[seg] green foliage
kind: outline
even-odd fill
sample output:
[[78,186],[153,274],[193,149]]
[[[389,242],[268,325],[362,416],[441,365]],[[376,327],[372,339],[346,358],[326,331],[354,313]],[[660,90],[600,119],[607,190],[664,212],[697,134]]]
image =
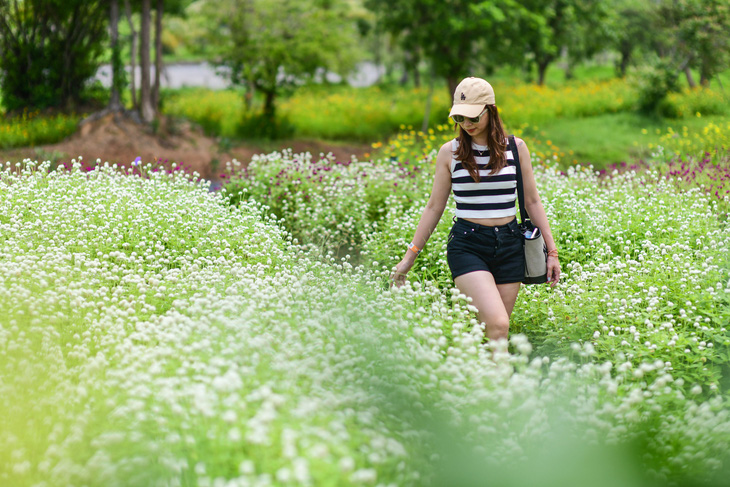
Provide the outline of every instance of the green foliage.
[[665,22],[666,40],[671,48],[671,55],[666,57],[673,58],[677,65],[686,65],[697,68],[700,72],[703,84],[718,73],[730,67],[730,38],[726,35],[730,28],[730,5],[724,0],[688,0],[670,1],[666,0],[660,4],[660,13]]
[[524,11],[519,22],[520,27],[517,33],[523,42],[523,59],[537,68],[537,84],[544,84],[546,68],[560,57],[562,49],[566,49],[568,53],[568,61],[573,64],[591,57],[604,48],[608,37],[607,19],[610,11],[610,2],[598,0],[531,0],[519,2]]
[[[233,90],[216,91],[200,89],[178,91],[169,96],[163,109],[165,113],[188,118],[200,124],[209,135],[239,138],[275,137],[280,138],[291,135],[302,138],[318,138],[328,140],[349,140],[372,141],[394,134],[405,124],[422,124],[428,92],[424,89],[374,86],[366,88],[326,85],[314,85],[297,89],[291,96],[281,100],[279,109],[275,117],[264,116],[261,99],[255,98],[250,109],[246,108],[243,97],[239,91]],[[444,90],[434,93],[430,121],[430,125],[435,125],[448,114],[449,103]]]
[[477,73],[493,71],[501,63],[521,63],[521,53],[515,51],[514,46],[520,44],[519,31],[515,21],[527,12],[519,3],[505,0],[475,1],[459,0],[450,2],[413,0],[394,2],[386,0],[366,0],[365,4],[375,12],[379,29],[392,34],[397,38],[406,52],[421,52],[431,65],[435,75],[447,79],[450,95],[461,77]]
[[[726,328],[730,316],[728,238],[723,215],[728,213],[728,188],[710,182],[727,179],[730,163],[726,148],[716,165],[702,163],[664,165],[664,160],[656,155],[655,163],[600,173],[579,167],[562,174],[551,161],[533,160],[536,178],[561,255],[566,282],[556,293],[537,285],[523,289],[514,317],[514,332],[525,333],[541,355],[572,355],[576,343],[591,343],[597,361],[638,363],[660,356],[686,384],[717,390],[721,382],[724,349],[730,345],[730,336]],[[227,189],[234,202],[246,199],[262,202],[305,246],[335,252],[357,253],[361,266],[388,270],[400,260],[426,203],[434,169],[433,156],[405,165],[388,160],[340,165],[329,159],[313,160],[310,155],[285,153],[255,158],[245,172],[233,172]],[[417,279],[449,290],[452,285],[445,254],[453,207],[451,203],[411,273]],[[646,370],[636,375],[634,380],[643,380]]]
[[[505,487],[586,485],[640,487],[659,485],[722,487],[726,484],[730,426],[728,391],[717,378],[727,365],[730,233],[716,217],[714,201],[693,187],[679,188],[655,171],[616,173],[602,180],[589,170],[537,169],[538,184],[561,246],[565,276],[558,289],[523,288],[509,345],[485,346],[471,306],[447,281],[430,281],[445,261],[437,240],[428,243],[425,267],[403,288],[388,288],[389,267],[405,250],[427,177],[392,178],[412,192],[413,205],[386,204],[388,227],[361,230],[370,242],[381,241],[377,254],[365,255],[368,266],[354,266],[349,258],[305,253],[256,203],[229,205],[224,193],[211,193],[206,183],[150,165],[136,166],[130,175],[106,165],[52,171],[49,164],[29,163],[0,169],[0,330],[3,342],[0,355],[0,480],[6,485],[314,485],[483,486],[486,480]],[[314,212],[353,204],[347,182],[370,183],[357,168],[376,176],[401,171],[385,160],[382,168],[354,163],[324,184],[338,189],[310,203]],[[286,154],[265,158],[279,169],[325,167],[314,163],[299,164]],[[276,169],[261,163],[261,179],[273,185]],[[436,234],[449,228],[447,217]]]
[[687,88],[679,92],[673,92],[668,94],[666,98],[661,104],[661,113],[664,117],[675,119],[696,116],[698,113],[704,116],[709,115],[730,115],[730,96],[722,92],[705,87],[698,87],[693,89]]
[[[351,140],[372,141],[381,139],[397,132],[402,125],[421,126],[429,93],[427,89],[389,86],[361,88],[322,85],[299,89],[291,96],[281,103],[281,113],[286,114],[294,125],[296,135],[302,137],[314,137],[329,140]],[[431,96],[432,105],[430,113],[429,126],[433,126],[444,121],[450,108],[450,101],[446,95],[446,90],[436,90]]]
[[285,113],[275,117],[263,112],[244,111],[235,133],[238,138],[270,140],[291,138],[294,134],[296,129]]
[[668,114],[672,117],[671,108],[666,106],[666,102],[668,95],[679,91],[678,73],[674,67],[669,62],[660,60],[652,64],[648,64],[636,70],[633,75],[635,83],[639,92],[638,108],[640,112],[649,115],[665,116]]
[[0,79],[0,88],[5,108],[10,111],[19,111],[25,108],[67,107],[80,101],[85,84],[96,72],[106,33],[107,10],[105,2],[82,0],[14,0],[0,3],[0,69],[3,73]]
[[287,227],[294,237],[314,248],[337,252],[358,249],[363,245],[363,229],[375,231],[384,214],[395,204],[410,206],[410,202],[421,196],[421,187],[412,183],[414,179],[430,178],[428,171],[424,172],[421,162],[409,164],[396,162],[386,163],[335,161],[331,156],[318,160],[307,154],[293,154],[289,151],[255,156],[244,172],[234,171],[234,167],[228,167],[232,174],[225,187],[233,205],[244,200],[263,202],[277,219],[284,219]]
[[616,71],[621,77],[625,76],[631,63],[637,58],[641,57],[644,52],[652,51],[655,34],[659,27],[659,13],[655,2],[637,2],[633,0],[615,0],[606,3],[613,7],[610,11],[607,25],[609,38],[613,47],[618,53],[619,57],[616,61]]
[[188,118],[200,125],[208,136],[235,137],[239,134],[239,124],[246,111],[241,93],[235,90],[226,90],[216,91],[205,89],[185,89],[169,93],[162,108],[164,114]]
[[227,0],[206,3],[202,8],[210,20],[212,29],[210,39],[216,39],[223,65],[229,68],[232,81],[251,90],[259,90],[264,96],[264,113],[271,118],[275,115],[275,97],[287,86],[294,86],[314,77],[321,69],[343,73],[350,70],[358,59],[357,34],[354,23],[348,17],[348,5],[341,1],[291,0]]
[[24,111],[21,114],[0,120],[0,148],[5,149],[55,143],[60,141],[74,133],[77,129],[80,116],[60,114],[52,115],[41,115],[37,112],[30,112]]

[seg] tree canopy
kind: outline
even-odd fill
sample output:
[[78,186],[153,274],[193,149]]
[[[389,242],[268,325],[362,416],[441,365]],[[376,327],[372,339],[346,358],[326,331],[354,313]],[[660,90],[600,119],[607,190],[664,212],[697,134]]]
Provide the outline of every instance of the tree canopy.
[[86,0],[3,0],[0,4],[0,88],[5,108],[11,111],[27,107],[42,108],[67,106],[78,101],[86,82],[96,73],[107,36],[107,10],[104,2],[94,2]]
[[206,2],[201,11],[210,19],[209,41],[217,44],[221,64],[229,68],[232,81],[260,91],[265,97],[264,113],[271,117],[275,110],[275,98],[281,88],[303,82],[310,79],[323,70],[345,73],[354,67],[359,57],[356,23],[348,17],[348,4],[343,0],[217,0]]

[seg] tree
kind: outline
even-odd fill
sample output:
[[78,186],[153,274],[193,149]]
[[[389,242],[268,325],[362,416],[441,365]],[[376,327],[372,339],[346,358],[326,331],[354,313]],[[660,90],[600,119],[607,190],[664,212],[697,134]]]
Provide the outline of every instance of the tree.
[[608,22],[612,14],[611,3],[605,0],[573,0],[573,7],[575,14],[575,21],[569,30],[567,36],[567,43],[564,47],[567,51],[568,55],[569,69],[574,65],[590,59],[607,48],[610,43],[611,37],[610,27]]
[[670,12],[677,22],[669,31],[674,31],[674,37],[680,57],[687,59],[687,64],[699,70],[700,74],[700,82],[703,86],[708,84],[711,78],[728,67],[730,62],[730,7],[726,0],[679,0],[671,4],[667,3],[664,7],[664,12]]
[[526,12],[517,1],[507,0],[476,1],[472,0],[403,0],[396,2],[389,0],[366,0],[366,5],[375,12],[380,28],[391,33],[398,38],[404,51],[421,54],[431,65],[434,75],[446,78],[450,96],[454,91],[460,79],[481,70],[489,71],[504,62],[515,61],[522,64],[523,50],[519,44],[517,22]]
[[132,74],[130,87],[132,99],[133,110],[137,111],[139,107],[137,95],[136,78],[137,42],[137,33],[132,16],[132,11],[129,0],[124,0],[125,14],[130,30],[130,40],[131,48],[130,65]]
[[342,0],[221,0],[207,2],[203,11],[211,21],[210,41],[219,44],[220,65],[229,68],[231,79],[234,83],[253,87],[264,95],[264,112],[267,119],[274,120],[276,96],[283,87],[296,85],[310,79],[323,70],[346,73],[353,67],[359,56],[357,45],[357,34],[354,23],[348,18],[347,4]]
[[730,38],[727,34],[730,29],[730,7],[726,0],[657,0],[650,9],[649,22],[644,28],[650,33],[650,43],[655,59],[648,59],[654,67],[668,72],[662,77],[675,76],[684,73],[690,86],[696,86],[690,67],[700,71],[700,83],[706,85],[712,77],[730,66]]
[[161,73],[163,68],[162,63],[162,20],[164,9],[164,0],[157,0],[157,3],[155,11],[155,77],[152,89],[152,102],[153,106],[159,109],[160,99],[159,93],[160,89],[160,81]]
[[150,75],[151,64],[150,61],[150,35],[151,13],[151,0],[142,0],[141,22],[140,35],[140,59],[141,79],[140,102],[140,110],[143,121],[150,122],[154,119],[155,114],[155,110],[152,103],[152,97]]
[[520,29],[526,54],[537,69],[538,84],[543,85],[548,67],[559,58],[563,50],[567,50],[569,63],[575,63],[591,57],[605,46],[609,38],[606,23],[610,10],[605,0],[525,0],[521,2],[526,11],[521,17],[522,21]]
[[616,72],[622,78],[626,76],[628,68],[634,61],[637,56],[650,51],[659,28],[658,7],[655,2],[637,2],[633,0],[613,0],[607,4],[610,8],[606,24],[608,28],[608,42],[619,55],[616,64]]
[[68,108],[80,102],[86,82],[94,76],[100,64],[105,40],[108,17],[107,2],[86,0],[1,0],[0,8],[0,90],[5,108],[12,111],[29,107],[38,108],[59,107]]
[[124,67],[121,58],[121,48],[119,42],[118,21],[119,23],[119,7],[118,0],[111,0],[110,5],[110,20],[109,29],[111,53],[112,78],[111,93],[109,107],[110,111],[118,111],[122,109],[121,102],[121,90],[123,89],[125,77],[124,74]]

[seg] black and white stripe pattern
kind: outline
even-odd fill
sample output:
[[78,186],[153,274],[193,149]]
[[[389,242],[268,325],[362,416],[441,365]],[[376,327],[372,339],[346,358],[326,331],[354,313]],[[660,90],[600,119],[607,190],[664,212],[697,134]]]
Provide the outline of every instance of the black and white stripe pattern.
[[[486,146],[473,144],[474,153],[480,176],[480,182],[474,182],[467,169],[453,156],[451,161],[452,189],[456,205],[456,216],[460,218],[499,218],[516,215],[516,176],[513,153],[508,149],[504,154],[509,164],[495,175],[490,175],[491,171],[487,167],[489,160],[489,152]],[[454,155],[458,147],[458,141],[452,140],[452,148]]]

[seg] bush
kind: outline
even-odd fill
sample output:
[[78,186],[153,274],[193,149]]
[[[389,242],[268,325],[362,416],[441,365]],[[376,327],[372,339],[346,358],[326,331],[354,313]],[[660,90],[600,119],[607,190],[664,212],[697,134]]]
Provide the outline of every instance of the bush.
[[663,62],[658,62],[653,65],[647,65],[636,70],[633,75],[634,81],[638,89],[639,94],[638,99],[638,108],[640,112],[648,115],[677,117],[677,115],[672,104],[667,102],[667,97],[671,93],[680,91],[678,77],[676,70],[671,66]]
[[690,134],[689,130],[685,125],[677,132],[670,127],[661,137],[654,157],[659,160],[669,160],[684,156],[695,158],[707,159],[707,162],[714,162],[719,165],[727,164],[727,158],[730,151],[730,122],[709,122],[700,130]]
[[670,118],[679,118],[698,115],[721,115],[730,114],[730,101],[726,95],[705,87],[697,87],[693,89],[687,88],[679,93],[669,93],[666,98],[661,104],[660,109],[660,113],[664,116]]
[[262,112],[244,112],[236,129],[236,135],[241,138],[248,139],[263,139],[268,140],[283,139],[291,137],[295,132],[295,128],[286,115],[280,115],[273,118]]
[[104,2],[89,2],[85,0],[70,0],[52,3],[35,0],[23,3],[23,8],[0,7],[0,90],[5,108],[9,111],[20,111],[25,108],[69,107],[74,103],[79,102],[86,83],[97,72],[106,32],[107,12]]
[[59,114],[55,115],[42,115],[37,112],[25,111],[19,115],[0,120],[0,148],[5,149],[55,143],[60,141],[74,133],[77,129],[80,117],[76,115]]

